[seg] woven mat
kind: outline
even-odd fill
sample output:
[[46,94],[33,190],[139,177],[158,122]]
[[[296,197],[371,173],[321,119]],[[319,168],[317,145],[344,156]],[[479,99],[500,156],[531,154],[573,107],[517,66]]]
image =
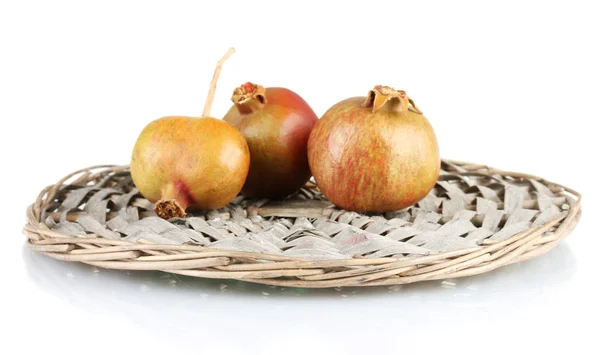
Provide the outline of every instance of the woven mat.
[[325,199],[314,184],[308,183],[300,192],[282,201],[247,199],[240,195],[224,209],[191,214],[182,219],[162,220],[153,213],[153,205],[139,194],[133,183],[127,167],[107,167],[84,169],[45,189],[28,211],[28,224],[25,229],[30,247],[58,259],[80,261],[101,267],[122,269],[163,270],[192,276],[239,279],[260,283],[307,287],[359,286],[409,283],[423,280],[465,276],[488,271],[503,265],[527,259],[547,252],[574,227],[578,220],[580,195],[572,190],[530,175],[504,172],[475,164],[443,161],[438,183],[425,199],[408,209],[377,215],[367,215],[338,209]]

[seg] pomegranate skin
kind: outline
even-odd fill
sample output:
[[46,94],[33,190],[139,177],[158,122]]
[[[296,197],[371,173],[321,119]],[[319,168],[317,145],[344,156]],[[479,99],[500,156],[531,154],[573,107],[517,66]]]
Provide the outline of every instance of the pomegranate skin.
[[353,97],[340,102],[330,108],[316,124],[310,136],[308,144],[308,155],[310,167],[317,184],[325,196],[337,206],[343,209],[365,213],[370,212],[376,213],[399,210],[417,202],[426,196],[436,183],[440,168],[440,157],[436,136],[430,123],[422,114],[409,110],[403,113],[383,109],[377,110],[363,106],[368,97]]
[[134,147],[131,162],[131,175],[136,186],[144,197],[153,202],[168,200],[174,200],[184,210],[188,207],[192,209],[216,209],[226,206],[240,191],[246,178],[249,167],[249,151],[244,138],[236,128],[226,122],[213,118],[197,118],[178,116],[167,116],[149,123],[141,133]]
[[[312,109],[303,98],[289,89],[277,87],[265,88],[260,87],[263,91],[257,96],[249,95],[242,104],[234,99],[234,104],[224,117],[224,120],[236,126],[245,137],[250,151],[250,167],[247,180],[242,190],[243,195],[254,197],[278,199],[289,195],[300,189],[309,179],[311,175],[307,155],[307,146],[309,135],[318,118]],[[254,88],[259,87],[250,83],[246,83]]]

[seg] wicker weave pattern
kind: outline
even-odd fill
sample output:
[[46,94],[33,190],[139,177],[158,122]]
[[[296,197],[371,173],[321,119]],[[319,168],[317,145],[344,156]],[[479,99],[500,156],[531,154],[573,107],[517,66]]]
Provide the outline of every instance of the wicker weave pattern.
[[192,214],[186,218],[166,221],[155,216],[150,202],[141,197],[133,185],[127,167],[94,167],[77,172],[44,190],[36,202],[28,210],[28,223],[25,229],[30,247],[58,259],[83,262],[105,268],[166,271],[200,277],[240,279],[260,283],[304,287],[329,287],[403,284],[417,281],[473,275],[543,254],[553,247],[575,227],[580,215],[580,195],[574,191],[529,175],[497,171],[481,165],[444,161],[438,184],[424,200],[406,210],[374,216],[339,210],[323,197],[316,186],[309,184],[296,195],[279,202],[238,198],[223,210]]

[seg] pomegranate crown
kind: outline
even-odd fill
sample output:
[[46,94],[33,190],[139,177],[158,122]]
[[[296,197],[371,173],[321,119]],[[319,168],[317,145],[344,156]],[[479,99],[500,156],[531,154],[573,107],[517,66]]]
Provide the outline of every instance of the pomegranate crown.
[[408,96],[404,90],[397,90],[388,86],[377,85],[371,90],[370,90],[365,101],[362,105],[364,107],[372,107],[372,112],[376,112],[386,106],[390,112],[391,111],[399,112],[404,115],[409,110],[419,114],[422,114],[412,99]]
[[263,105],[267,103],[265,95],[265,89],[263,86],[254,84],[255,83],[247,82],[238,87],[233,91],[232,100],[235,104],[243,104],[249,101],[254,99]]

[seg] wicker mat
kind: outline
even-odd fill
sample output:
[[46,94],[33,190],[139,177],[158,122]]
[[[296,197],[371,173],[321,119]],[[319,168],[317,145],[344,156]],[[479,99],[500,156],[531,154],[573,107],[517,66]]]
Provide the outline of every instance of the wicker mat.
[[198,277],[235,279],[261,283],[300,287],[327,287],[389,285],[473,275],[543,254],[552,248],[575,227],[580,215],[580,195],[575,191],[530,175],[500,171],[481,165],[444,160],[438,183],[425,199],[410,208],[380,215],[368,215],[336,209],[311,182],[298,193],[282,201],[248,199],[240,196],[224,209],[190,214],[185,218],[166,221],[155,216],[152,204],[141,196],[133,184],[128,167],[102,166],[81,170],[42,191],[38,199],[27,211],[28,223],[24,230],[31,248],[57,259],[82,262],[100,267],[131,270],[159,270]]

